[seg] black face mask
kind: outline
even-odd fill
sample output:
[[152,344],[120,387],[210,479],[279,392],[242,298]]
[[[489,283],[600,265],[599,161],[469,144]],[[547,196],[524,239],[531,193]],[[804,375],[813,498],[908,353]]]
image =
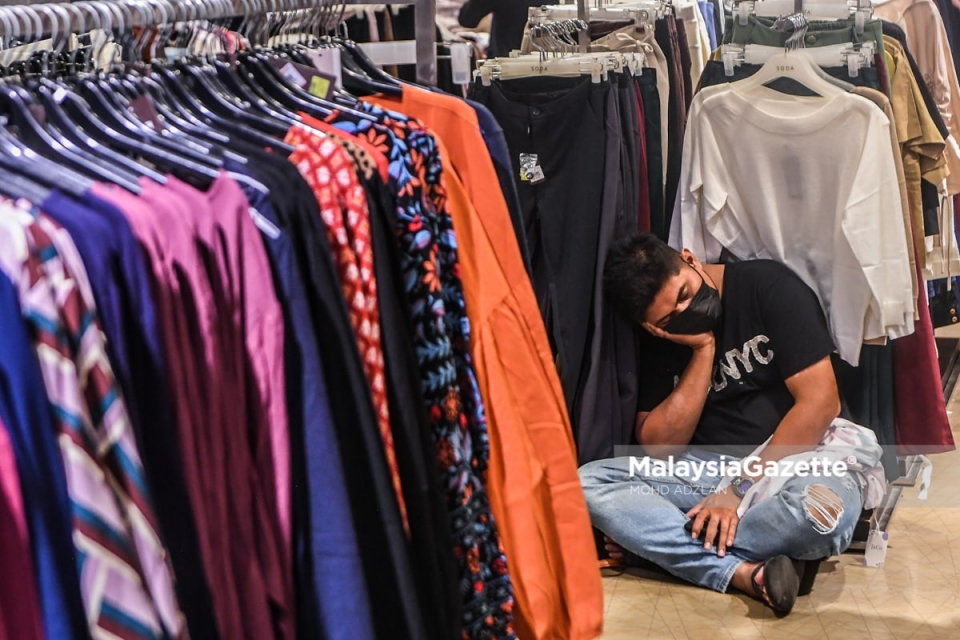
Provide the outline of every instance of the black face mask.
[[707,284],[701,275],[703,283],[684,311],[674,316],[664,328],[669,333],[681,335],[693,335],[707,332],[713,329],[717,324],[720,318],[722,310],[720,298],[718,291]]

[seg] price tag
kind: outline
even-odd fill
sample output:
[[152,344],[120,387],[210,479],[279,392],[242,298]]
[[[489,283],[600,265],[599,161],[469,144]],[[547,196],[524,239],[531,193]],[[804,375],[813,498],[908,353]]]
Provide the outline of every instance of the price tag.
[[279,69],[282,76],[292,83],[302,88],[306,87],[307,83],[306,79],[296,68],[292,63],[288,63]]
[[161,131],[163,128],[153,101],[151,95],[145,94],[130,101],[130,106],[134,114],[142,122],[157,131]]
[[933,463],[925,456],[920,456],[922,468],[920,475],[920,490],[918,496],[918,500],[927,500],[932,481],[932,469]]
[[316,75],[311,79],[308,91],[311,95],[324,99],[328,98],[332,84],[331,80],[319,75]]
[[324,48],[307,50],[307,54],[314,67],[325,75],[334,79],[334,85],[336,89],[343,89],[342,76],[341,49],[333,47],[328,49]]
[[520,154],[520,180],[523,182],[528,182],[532,184],[536,184],[545,180],[545,176],[539,163],[538,154]]
[[864,558],[864,565],[873,568],[883,568],[889,540],[889,534],[878,529],[872,529],[868,536]]

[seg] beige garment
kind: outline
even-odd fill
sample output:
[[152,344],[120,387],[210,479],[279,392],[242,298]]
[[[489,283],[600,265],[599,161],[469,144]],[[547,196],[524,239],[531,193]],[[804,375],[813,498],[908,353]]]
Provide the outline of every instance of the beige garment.
[[709,40],[706,32],[705,21],[697,3],[678,5],[677,14],[684,30],[691,61],[691,78],[693,87],[697,86],[710,54]]
[[[914,220],[911,213],[911,205],[907,190],[906,179],[902,160],[900,143],[896,126],[889,127],[891,140],[891,150],[894,157],[903,212],[904,227],[910,264],[911,281],[914,298],[914,320],[920,320],[917,305],[919,286],[916,265],[917,246],[914,230]],[[891,102],[882,92],[866,87],[856,87],[852,92],[869,99],[881,109],[892,123],[896,123],[896,117]]]
[[709,34],[707,28],[706,18],[703,13],[699,3],[694,3],[698,16],[698,35],[700,40],[701,48],[700,46],[701,56],[705,67],[710,58],[712,51]]
[[655,40],[653,25],[638,24],[626,27],[613,32],[594,41],[590,46],[590,51],[595,52],[617,51],[626,52],[637,52],[645,54],[645,65],[656,71],[658,92],[660,102],[661,146],[664,156],[661,163],[663,168],[663,182],[665,187],[667,170],[666,153],[669,143],[669,133],[668,128],[670,87],[668,63],[663,51]]
[[960,86],[942,19],[936,4],[931,0],[893,0],[883,3],[875,3],[875,16],[898,24],[906,31],[908,48],[915,58],[921,73],[933,96],[942,117],[950,131],[946,152],[950,175],[946,180],[947,192],[952,195],[960,192],[960,121]]
[[912,222],[914,244],[918,262],[926,269],[928,252],[925,248],[921,178],[935,185],[941,185],[948,174],[944,140],[926,107],[919,84],[912,71],[903,48],[895,39],[885,36],[885,51],[891,56],[892,64],[888,65],[890,80],[891,101],[895,116],[894,120],[901,149],[902,162],[905,174]]

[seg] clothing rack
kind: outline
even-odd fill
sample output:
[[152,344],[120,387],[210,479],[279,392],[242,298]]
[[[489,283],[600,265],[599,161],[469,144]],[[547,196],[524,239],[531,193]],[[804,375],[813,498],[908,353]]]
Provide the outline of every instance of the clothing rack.
[[[418,83],[429,86],[435,86],[437,79],[436,26],[436,0],[407,0],[403,2],[393,2],[389,4],[401,4],[413,6],[415,14],[415,37],[417,76]],[[348,4],[362,5],[384,4],[383,0],[349,0]]]
[[[71,3],[37,3],[30,0],[0,0],[0,9],[6,9],[7,21],[0,20],[0,37],[55,38],[66,31],[75,32],[88,26],[95,28],[121,26],[151,26],[183,21],[253,16],[276,12],[307,9],[336,10],[343,3],[320,0],[272,0],[268,2],[257,0],[119,0],[113,1],[99,0]],[[437,68],[435,38],[435,0],[408,0],[396,3],[414,6],[415,13],[415,26],[417,79],[419,83],[431,86],[436,84]],[[351,0],[351,4],[382,4],[382,0]]]
[[[588,0],[578,0],[578,19],[589,25],[590,17],[590,10]],[[581,53],[586,53],[589,51],[590,37],[589,29],[579,31],[578,38]],[[600,0],[597,0],[599,6]]]

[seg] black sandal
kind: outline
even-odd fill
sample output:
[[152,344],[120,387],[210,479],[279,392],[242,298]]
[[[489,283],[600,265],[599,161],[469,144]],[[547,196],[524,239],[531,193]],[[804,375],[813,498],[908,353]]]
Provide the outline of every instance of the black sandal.
[[823,559],[809,560],[804,561],[800,560],[794,561],[794,565],[800,579],[798,596],[807,596],[812,592],[814,583]]
[[[800,578],[791,559],[786,556],[780,555],[769,559],[755,569],[751,577],[752,585],[756,594],[760,600],[768,604],[778,616],[784,616],[790,613],[796,601],[800,585]],[[764,597],[764,589],[757,581],[757,576],[762,568],[764,573],[764,585],[766,589],[766,597]]]

